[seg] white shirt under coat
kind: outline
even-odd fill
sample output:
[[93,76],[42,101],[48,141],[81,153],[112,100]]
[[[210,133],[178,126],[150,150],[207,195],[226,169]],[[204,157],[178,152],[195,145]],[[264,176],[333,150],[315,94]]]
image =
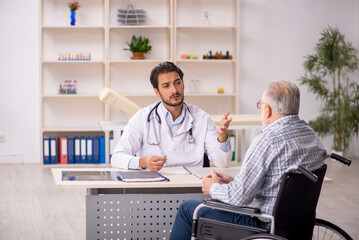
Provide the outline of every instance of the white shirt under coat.
[[[129,121],[112,155],[111,162],[112,167],[116,168],[131,169],[139,169],[139,159],[143,156],[167,156],[167,161],[163,167],[187,166],[185,167],[203,167],[203,161],[204,151],[206,151],[209,159],[216,167],[227,167],[231,159],[232,155],[229,138],[223,143],[218,142],[218,134],[217,129],[209,114],[195,106],[188,104],[184,104],[183,108],[184,114],[182,123],[176,132],[172,135],[165,117],[165,109],[162,103],[158,106],[157,111],[161,119],[160,125],[155,110],[151,113],[150,119],[150,123],[147,122],[148,115],[157,103],[155,103],[138,111]],[[189,143],[189,131],[192,127],[193,143]],[[223,149],[229,150],[228,152],[221,150]]]

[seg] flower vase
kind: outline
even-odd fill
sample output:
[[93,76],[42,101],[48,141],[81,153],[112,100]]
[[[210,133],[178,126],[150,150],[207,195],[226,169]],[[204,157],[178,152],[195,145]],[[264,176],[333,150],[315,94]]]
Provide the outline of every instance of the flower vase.
[[73,25],[74,27],[76,20],[75,15],[76,17],[76,11],[74,10],[70,10],[71,12],[71,25]]

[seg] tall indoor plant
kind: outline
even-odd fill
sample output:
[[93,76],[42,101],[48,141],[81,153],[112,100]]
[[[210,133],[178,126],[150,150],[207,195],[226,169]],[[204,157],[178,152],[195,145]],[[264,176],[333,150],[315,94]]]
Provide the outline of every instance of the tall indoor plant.
[[310,91],[316,94],[323,101],[321,107],[320,114],[316,119],[309,122],[312,127],[321,137],[329,134],[333,134],[333,150],[338,151],[344,151],[348,148],[350,139],[354,136],[358,136],[359,120],[359,84],[349,80],[349,74],[358,70],[358,64],[357,51],[350,42],[346,42],[343,36],[337,28],[327,27],[321,33],[321,37],[315,47],[315,53],[307,56],[304,63],[305,75],[300,79],[301,85],[307,85]]

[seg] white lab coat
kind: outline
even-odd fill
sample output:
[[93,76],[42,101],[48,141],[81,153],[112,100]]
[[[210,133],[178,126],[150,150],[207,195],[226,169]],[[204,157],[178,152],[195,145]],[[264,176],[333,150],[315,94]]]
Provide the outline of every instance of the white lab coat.
[[[222,167],[227,167],[230,161],[232,155],[232,151],[226,152],[220,149],[219,144],[217,139],[218,135],[217,129],[209,114],[198,108],[190,104],[184,105],[184,110],[188,106],[183,123],[176,133],[172,136],[164,114],[160,106],[158,106],[157,111],[161,119],[160,125],[155,110],[151,112],[150,123],[147,122],[148,116],[151,110],[157,104],[155,103],[147,107],[140,110],[129,120],[119,141],[114,150],[111,160],[111,167],[128,169],[130,160],[136,156],[136,168],[139,168],[139,158],[143,156],[167,156],[167,161],[164,166],[167,167],[183,166],[190,167],[203,167],[203,160],[205,149],[210,160],[215,166]],[[189,143],[189,130],[192,129],[194,143]],[[152,144],[160,142],[155,146]]]

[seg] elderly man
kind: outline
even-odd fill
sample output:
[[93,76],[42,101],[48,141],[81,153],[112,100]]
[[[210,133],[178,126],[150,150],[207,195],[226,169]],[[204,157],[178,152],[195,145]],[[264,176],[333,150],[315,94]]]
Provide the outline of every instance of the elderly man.
[[[217,173],[213,170],[211,175],[202,179],[202,190],[204,194],[230,204],[260,208],[263,213],[271,214],[274,206],[279,189],[279,180],[289,166],[300,165],[312,171],[322,166],[326,157],[326,151],[321,141],[307,123],[298,117],[300,101],[300,92],[295,84],[285,81],[278,81],[270,84],[263,94],[261,100],[256,104],[261,113],[262,122],[264,127],[261,133],[252,142],[244,158],[239,174],[234,178],[226,174]],[[193,213],[195,208],[203,201],[195,200],[188,200],[181,205],[176,217],[170,240],[181,239],[190,239]],[[227,222],[265,228],[267,223],[249,216],[204,208],[200,210],[199,216],[215,219]]]

